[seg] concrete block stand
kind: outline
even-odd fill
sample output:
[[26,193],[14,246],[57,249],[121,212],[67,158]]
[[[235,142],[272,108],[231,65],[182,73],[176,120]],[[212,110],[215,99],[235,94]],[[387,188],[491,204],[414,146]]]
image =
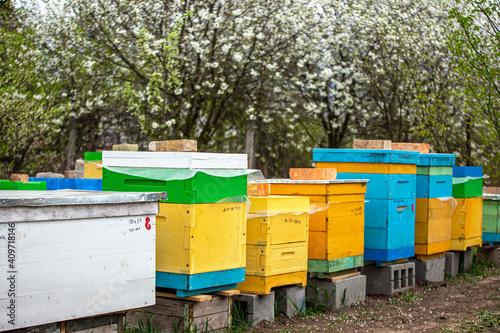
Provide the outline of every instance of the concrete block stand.
[[415,262],[408,262],[406,263],[396,264],[380,267],[374,265],[364,266],[363,270],[367,280],[366,287],[366,293],[369,295],[378,295],[376,294],[391,295],[399,292],[403,292],[411,288],[415,287]]
[[348,278],[341,280],[335,281],[313,278],[308,279],[307,294],[307,298],[313,300],[317,301],[318,306],[324,306],[329,309],[338,309],[344,306],[350,306],[356,303],[365,301],[366,297],[366,287],[367,279],[365,275],[360,275]]
[[270,322],[274,320],[275,292],[271,292],[271,295],[261,295],[247,294],[241,293],[241,294],[232,296],[235,306],[240,306],[242,310],[247,312],[247,321],[250,325],[255,326],[259,323],[264,320],[270,321]]
[[442,282],[444,281],[445,269],[445,264],[446,260],[445,256],[424,260],[423,261],[412,259],[411,261],[415,263],[415,275],[416,281]]

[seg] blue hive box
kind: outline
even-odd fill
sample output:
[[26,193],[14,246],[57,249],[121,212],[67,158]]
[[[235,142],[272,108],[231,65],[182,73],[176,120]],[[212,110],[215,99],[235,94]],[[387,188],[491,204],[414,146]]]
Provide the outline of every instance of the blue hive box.
[[466,177],[479,178],[483,177],[483,168],[480,166],[465,166],[467,167],[460,166],[456,166],[454,167],[453,168],[453,177]]
[[75,190],[85,190],[102,191],[102,179],[90,179],[68,178],[44,178],[30,177],[28,181],[43,182],[47,182],[47,190],[62,190],[66,189]]
[[365,202],[365,243],[365,260],[382,261],[391,261],[414,256],[415,222],[415,199],[382,200],[370,199]]

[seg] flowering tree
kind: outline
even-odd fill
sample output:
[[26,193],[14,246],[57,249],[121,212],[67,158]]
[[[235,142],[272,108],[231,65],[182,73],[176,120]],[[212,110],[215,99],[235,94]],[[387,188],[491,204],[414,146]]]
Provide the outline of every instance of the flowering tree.
[[500,161],[500,110],[500,68],[499,64],[500,46],[500,2],[496,0],[467,0],[458,2],[450,13],[450,23],[453,33],[449,39],[449,47],[456,57],[457,68],[463,78],[465,101],[469,110],[466,123],[467,133],[467,139],[466,146],[469,151],[468,158],[464,161],[467,165],[480,164],[484,165],[487,173],[493,178],[489,182],[500,184],[500,172],[498,168]]
[[34,9],[26,3],[21,6],[14,7],[9,1],[0,5],[0,177],[4,178],[13,172],[28,172],[36,170],[45,163],[49,163],[50,159],[56,154],[50,143],[58,136],[56,122],[58,115],[58,109],[46,110],[44,98],[48,90],[55,88],[45,84],[43,77],[38,69],[37,63],[41,58],[41,54],[34,41],[34,23],[31,19]]

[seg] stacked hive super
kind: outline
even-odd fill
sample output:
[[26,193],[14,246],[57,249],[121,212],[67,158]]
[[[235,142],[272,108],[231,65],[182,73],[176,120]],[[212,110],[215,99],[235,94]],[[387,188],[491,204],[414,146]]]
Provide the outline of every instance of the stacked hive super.
[[213,291],[235,288],[239,282],[243,282],[245,277],[245,256],[247,205],[246,201],[247,181],[247,154],[219,154],[188,152],[155,152],[103,151],[103,191],[114,191],[167,192],[168,199],[161,201],[157,217],[156,270],[156,287],[175,289],[177,296],[181,297]]
[[409,258],[414,255],[415,210],[416,166],[419,159],[419,153],[415,152],[384,150],[360,149],[313,149],[313,160],[316,164],[316,168],[337,168],[337,179],[368,179],[365,207],[365,240],[364,256],[365,260],[380,262],[386,262]]
[[483,183],[482,167],[453,167],[453,196],[456,200],[457,204],[452,216],[452,233],[451,250],[456,251],[467,251],[468,248],[482,244],[483,201],[482,197]]
[[483,242],[487,242],[491,245],[500,245],[500,188],[485,187],[483,190],[483,231],[482,238]]
[[244,292],[255,292],[268,293],[274,287],[300,284],[304,288],[307,284],[307,248],[309,217],[309,198],[305,197],[273,196],[249,196],[251,204],[249,218],[247,222],[246,273],[245,281],[238,284],[238,289]]
[[453,206],[452,189],[452,175],[455,158],[454,154],[420,154],[420,159],[417,166],[415,229],[415,254],[420,258],[445,252],[450,250],[451,246],[451,226]]
[[367,180],[265,180],[271,183],[271,195],[293,195],[306,196],[310,198],[312,212],[310,216],[308,262],[307,271],[315,273],[327,274],[355,268],[363,266],[364,242],[364,198]]

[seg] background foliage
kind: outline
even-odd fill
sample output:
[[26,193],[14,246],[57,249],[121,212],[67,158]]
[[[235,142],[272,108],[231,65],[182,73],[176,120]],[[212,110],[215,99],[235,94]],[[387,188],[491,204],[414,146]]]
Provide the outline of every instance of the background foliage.
[[266,176],[287,176],[288,167],[310,167],[313,147],[350,147],[352,139],[388,139],[398,142],[430,142],[433,152],[457,153],[457,165],[484,165],[491,184],[500,185],[500,139],[498,69],[499,50],[498,19],[498,1],[476,0],[453,1],[421,0],[414,1],[398,0],[312,0],[263,1],[193,0],[46,0],[44,4],[32,0],[7,2],[0,7],[0,171],[2,179],[14,172],[60,171],[73,168],[75,159],[82,158],[84,152],[110,148],[116,143],[139,143],[143,150],[149,141],[180,138],[197,138],[200,151],[229,152],[249,152],[254,167],[262,169]]

